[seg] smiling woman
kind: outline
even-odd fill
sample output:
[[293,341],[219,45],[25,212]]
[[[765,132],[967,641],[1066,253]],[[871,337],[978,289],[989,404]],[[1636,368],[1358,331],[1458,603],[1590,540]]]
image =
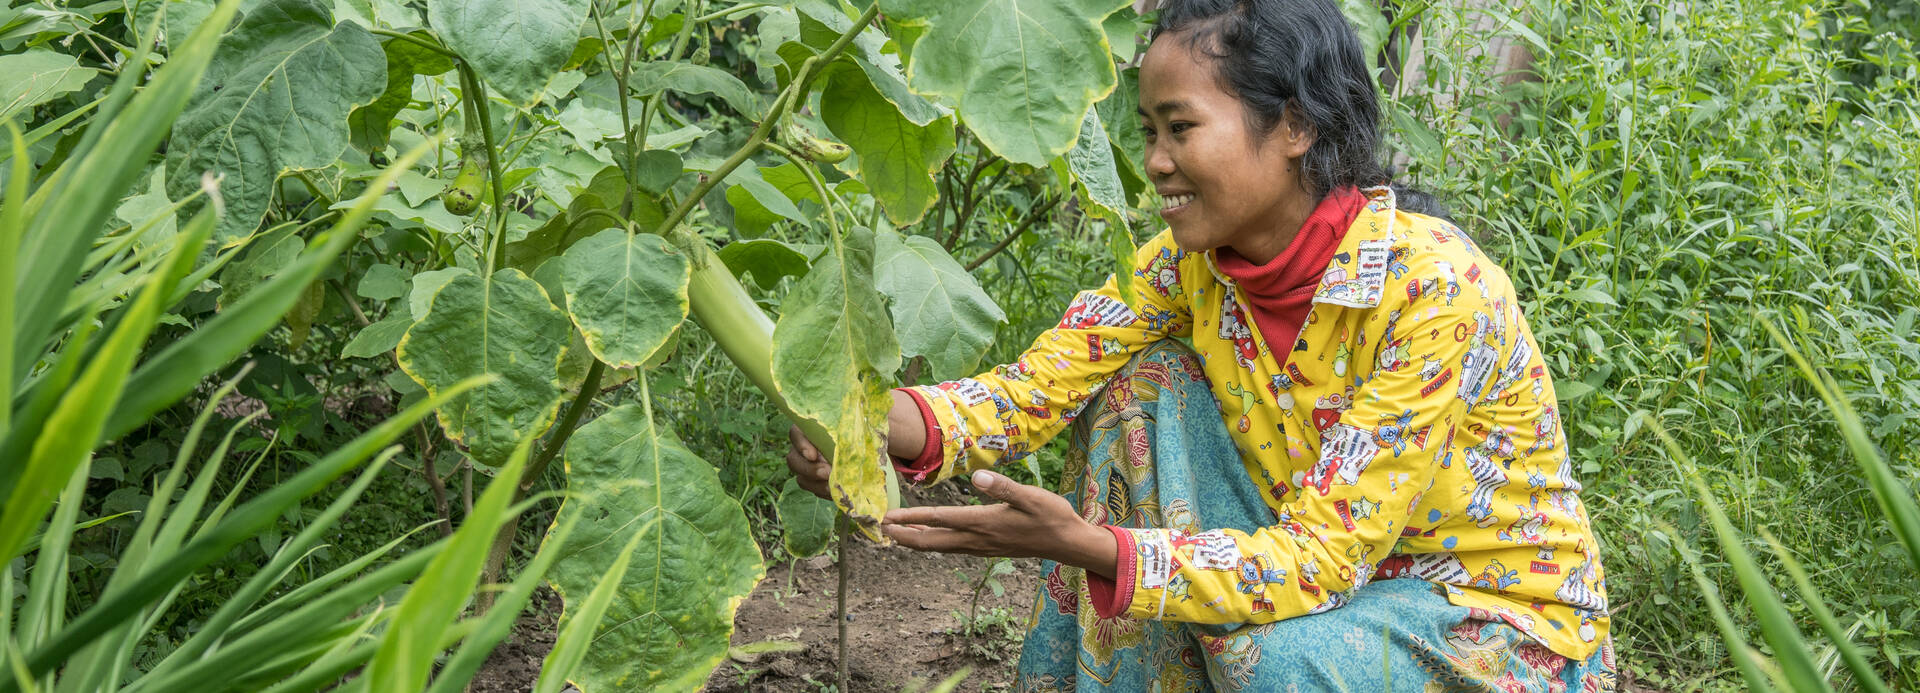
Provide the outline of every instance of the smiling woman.
[[[1046,575],[1020,665],[1022,690],[1267,689],[1286,682],[1317,689],[1420,689],[1435,681],[1466,690],[1610,690],[1614,680],[1604,573],[1566,445],[1553,385],[1506,273],[1424,195],[1392,185],[1377,153],[1379,105],[1358,41],[1336,6],[1324,0],[1182,0],[1165,4],[1139,76],[1146,173],[1162,196],[1168,229],[1140,249],[1133,274],[1078,296],[1061,321],[1015,361],[978,376],[897,391],[889,447],[916,481],[967,473],[999,505],[895,510],[882,528],[904,546],[925,550],[1044,558]],[[1074,425],[1061,495],[1016,483],[985,468],[1024,457],[1070,424]],[[823,489],[827,468],[798,435],[789,461],[804,483]],[[1124,302],[1117,282],[1129,281],[1137,302]]]

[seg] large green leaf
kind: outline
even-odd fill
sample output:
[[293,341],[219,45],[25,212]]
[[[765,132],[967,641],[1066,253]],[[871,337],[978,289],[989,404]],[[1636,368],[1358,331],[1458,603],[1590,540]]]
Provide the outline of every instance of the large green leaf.
[[0,75],[6,75],[5,83],[0,83],[0,120],[5,120],[16,114],[81,88],[98,73],[96,69],[81,67],[76,59],[66,54],[46,49],[33,49],[18,54],[0,56]]
[[1105,216],[1114,221],[1125,220],[1128,206],[1124,189],[1100,115],[1097,110],[1089,110],[1082,122],[1080,135],[1074,146],[1065,157],[1073,176],[1081,185],[1089,201]]
[[[855,36],[850,52],[844,54],[842,60],[851,60],[868,78],[874,87],[912,123],[924,126],[947,114],[947,110],[911,91],[901,68],[899,56],[885,51],[887,37],[876,28],[868,26]],[[793,5],[800,13],[801,35],[812,48],[824,49],[851,27],[853,19],[823,0],[801,0]]]
[[886,541],[878,531],[879,518],[888,510],[886,455],[884,451],[886,415],[891,403],[886,382],[900,365],[900,350],[882,297],[873,287],[873,234],[865,229],[852,229],[836,240],[834,251],[820,258],[787,296],[773,334],[772,379],[795,413],[820,423],[832,439],[833,461],[829,484],[835,501],[876,541]]
[[818,245],[805,252],[780,241],[769,239],[754,239],[730,243],[720,249],[717,254],[734,276],[751,275],[754,281],[762,290],[771,291],[782,278],[790,276],[798,277],[806,274],[809,266],[809,253],[817,252]]
[[166,15],[160,27],[159,43],[173,50],[212,12],[215,5],[214,0],[127,0],[126,26],[134,35],[146,32],[155,16],[164,8]]
[[577,430],[566,446],[565,458],[570,495],[561,510],[561,522],[580,517],[564,553],[550,572],[550,580],[569,605],[560,627],[566,628],[573,611],[636,533],[652,525],[633,555],[634,565],[625,574],[621,595],[605,613],[574,681],[586,693],[638,690],[692,690],[724,657],[736,608],[764,574],[762,560],[741,506],[727,495],[712,464],[690,453],[670,432],[656,432],[642,407],[629,405],[612,410]]
[[1113,144],[1115,163],[1129,196],[1137,196],[1144,192],[1147,180],[1144,170],[1144,139],[1138,124],[1138,68],[1128,68],[1119,72],[1114,91],[1107,97],[1096,104],[1095,109],[1099,114],[1108,139]]
[[384,42],[387,75],[385,89],[373,102],[352,111],[348,119],[353,146],[368,152],[380,151],[388,145],[392,119],[412,101],[415,75],[434,75],[444,73],[455,68],[452,60],[443,54],[428,49],[412,41],[395,39]]
[[904,354],[925,356],[936,378],[946,380],[971,374],[993,339],[996,325],[1005,321],[1005,315],[965,269],[947,254],[937,241],[924,236],[901,236],[890,231],[878,235],[874,269],[876,287],[890,298],[890,312]]
[[762,172],[773,168],[759,169],[743,166],[734,170],[726,180],[734,184],[725,191],[725,199],[733,209],[735,226],[744,236],[755,237],[765,234],[772,225],[783,218],[804,224],[811,219],[782,189],[765,179]]
[[799,558],[808,557],[821,553],[833,536],[834,523],[838,513],[834,505],[799,487],[794,478],[790,477],[785,481],[781,494],[776,503],[776,510],[783,532],[783,546],[793,556]]
[[352,106],[374,100],[385,81],[385,58],[377,41],[362,27],[354,23],[334,24],[329,7],[315,0],[264,0],[226,37],[171,137],[168,156],[169,190],[176,199],[198,190],[203,173],[210,171],[225,177],[221,187],[227,211],[215,239],[221,242],[247,233],[260,223],[270,201],[276,179],[283,170],[324,167],[336,161],[348,145],[347,115]]
[[540,284],[511,267],[495,273],[489,280],[470,273],[456,275],[435,293],[425,314],[409,329],[397,348],[400,367],[431,394],[483,372],[498,374],[499,380],[466,394],[436,413],[448,436],[464,445],[475,461],[494,468],[505,462],[519,439],[542,432],[551,422],[562,395],[559,371],[571,327],[562,311],[553,306]]
[[576,46],[589,6],[587,0],[429,0],[428,22],[447,45],[473,65],[489,85],[516,104],[527,105],[535,101],[550,78],[564,67]]
[[1114,88],[1115,70],[1102,24],[1105,17],[1127,4],[1127,0],[1056,0],[1045,2],[1010,0],[880,0],[889,21],[926,26],[926,33],[914,43],[907,74],[915,90],[944,97],[957,104],[961,119],[994,152],[1014,162],[1040,166],[1066,151],[1073,144],[1085,111]]
[[655,61],[637,67],[628,82],[634,97],[646,97],[669,89],[686,94],[703,93],[718,96],[739,114],[750,117],[758,117],[762,109],[752,91],[734,75],[716,68],[677,61]]
[[892,222],[901,226],[917,223],[938,199],[939,192],[933,174],[945,163],[955,147],[954,130],[950,118],[941,117],[924,126],[913,123],[877,91],[864,74],[845,69],[831,77],[821,99],[822,119],[832,132],[857,152],[860,177]]
[[[519,240],[511,241],[507,247],[507,265],[527,271],[537,268],[548,259],[562,254],[575,243],[601,230],[614,226],[621,218],[618,211],[625,198],[628,183],[618,166],[606,166],[597,173],[587,185],[576,192],[564,213],[557,214]],[[655,197],[643,194],[635,197],[631,213],[625,216],[641,228],[652,228],[664,220],[666,214]]]
[[614,227],[574,244],[562,257],[567,308],[594,356],[613,368],[639,366],[657,351],[684,321],[688,307],[689,266],[685,257],[670,247],[662,236],[630,233]]

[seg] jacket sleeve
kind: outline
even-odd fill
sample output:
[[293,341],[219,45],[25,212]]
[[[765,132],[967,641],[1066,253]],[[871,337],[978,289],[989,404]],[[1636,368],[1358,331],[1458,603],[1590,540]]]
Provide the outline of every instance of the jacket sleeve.
[[[1335,608],[1369,580],[1408,524],[1410,514],[1433,483],[1441,441],[1466,418],[1467,406],[1459,391],[1467,373],[1495,356],[1473,328],[1486,318],[1464,299],[1454,306],[1434,298],[1382,315],[1377,311],[1363,331],[1377,348],[1406,346],[1411,353],[1442,362],[1445,372],[1424,381],[1417,366],[1378,371],[1353,389],[1350,408],[1320,433],[1317,462],[1288,482],[1302,490],[1279,510],[1277,524],[1250,532],[1222,528],[1190,534],[1177,529],[1112,528],[1122,551],[1113,591],[1095,590],[1093,607],[1102,615],[1203,623],[1264,623]],[[1456,342],[1456,327],[1463,325],[1472,337]]]
[[[1056,327],[1044,332],[1015,360],[973,377],[906,389],[922,404],[923,415],[932,416],[930,432],[938,432],[939,446],[910,470],[916,478],[931,473],[935,481],[1007,461],[1019,461],[1044,444],[1073,420],[1088,399],[1136,351],[1161,338],[1190,333],[1191,312],[1183,294],[1181,265],[1187,256],[1175,246],[1169,233],[1163,232],[1137,250],[1131,282],[1135,305],[1123,301],[1112,276],[1098,289],[1077,294]],[[938,469],[928,469],[937,458]]]

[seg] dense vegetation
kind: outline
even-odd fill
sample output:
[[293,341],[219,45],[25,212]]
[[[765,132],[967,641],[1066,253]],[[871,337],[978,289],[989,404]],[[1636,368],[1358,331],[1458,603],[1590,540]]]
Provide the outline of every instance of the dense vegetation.
[[[0,172],[0,393],[0,557],[7,669],[0,690],[460,688],[544,580],[568,601],[542,690],[571,678],[590,691],[696,686],[723,655],[734,609],[770,561],[829,549],[836,512],[791,484],[780,457],[792,417],[836,452],[837,499],[856,530],[891,503],[889,470],[872,462],[886,385],[954,377],[1011,356],[1158,226],[1140,172],[1131,80],[1142,20],[1123,2],[848,2],[308,0],[131,0],[0,9],[0,119],[14,125]],[[1435,192],[1514,276],[1554,374],[1607,562],[1623,665],[1641,684],[1682,690],[1766,685],[1920,688],[1920,521],[1910,514],[1920,477],[1920,166],[1920,8],[1879,2],[1528,3],[1510,15],[1439,3],[1393,3],[1384,14],[1360,0],[1347,6],[1381,60],[1396,159],[1409,181]],[[1498,35],[1530,48],[1529,78],[1495,81],[1485,43]],[[1058,447],[1013,472],[1057,482]],[[1059,42],[1014,39],[1043,24]]]

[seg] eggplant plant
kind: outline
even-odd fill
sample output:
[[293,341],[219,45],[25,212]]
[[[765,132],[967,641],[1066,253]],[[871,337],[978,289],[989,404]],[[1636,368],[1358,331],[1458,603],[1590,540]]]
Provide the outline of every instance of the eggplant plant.
[[[500,595],[510,602],[529,573],[543,573],[568,601],[553,673],[590,690],[695,688],[724,655],[734,610],[765,572],[746,514],[715,473],[654,414],[647,370],[672,354],[689,317],[772,403],[833,458],[832,501],[854,529],[879,542],[878,520],[899,498],[884,446],[888,391],[903,374],[960,377],[978,365],[1002,313],[950,251],[993,183],[1010,175],[1056,191],[1045,199],[1101,221],[1120,257],[1131,255],[1127,195],[1144,193],[1124,125],[1133,95],[1119,88],[1117,63],[1132,55],[1138,23],[1124,0],[725,3],[708,0],[428,0],[207,2],[128,2],[124,32],[166,64],[133,103],[164,99],[179,117],[141,122],[146,154],[119,161],[112,184],[69,201],[96,217],[141,174],[165,182],[142,197],[160,224],[197,209],[182,238],[199,233],[217,260],[181,287],[217,283],[216,323],[248,326],[246,343],[169,348],[127,377],[120,403],[97,416],[104,440],[130,432],[282,321],[295,350],[333,314],[355,321],[340,359],[379,359],[407,409],[381,436],[432,409],[437,430],[460,451],[462,468],[494,479],[437,558],[413,560],[415,588],[393,613],[319,625],[401,635],[313,650],[283,664],[305,685],[364,662],[380,686],[444,688],[417,663],[508,618],[489,612],[448,631],[420,625],[450,620],[480,584],[502,582],[516,532],[512,518],[554,461],[564,464],[569,491],[535,564]],[[8,505],[0,546],[12,550],[50,506],[80,459],[71,454],[0,486],[35,493]],[[53,335],[86,329],[88,303],[22,295],[11,355],[30,355]],[[58,261],[24,266],[24,288],[70,284],[86,245],[30,231],[27,247]],[[36,370],[20,358],[0,363],[27,402],[91,371]],[[210,644],[149,676],[199,674],[233,649]],[[820,508],[789,497],[780,514],[820,518]],[[974,265],[1036,228],[1031,215]],[[952,170],[970,143],[972,164],[964,176]],[[208,180],[218,180],[217,205],[201,199]],[[9,435],[8,451],[24,451],[33,441]],[[19,420],[60,415],[28,407]],[[30,676],[51,666],[30,656]],[[168,257],[198,257],[187,244]],[[477,545],[486,559],[469,575]]]

